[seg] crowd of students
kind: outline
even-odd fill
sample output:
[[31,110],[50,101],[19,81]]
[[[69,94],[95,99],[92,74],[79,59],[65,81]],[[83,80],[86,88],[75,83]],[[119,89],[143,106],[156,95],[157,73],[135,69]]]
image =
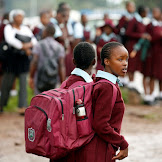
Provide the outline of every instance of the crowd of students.
[[[36,70],[44,60],[42,56],[42,51],[39,45],[41,41],[47,38],[51,38],[46,43],[46,47],[49,41],[54,48],[47,47],[47,52],[51,53],[51,50],[55,50],[54,46],[59,46],[59,56],[60,60],[58,65],[60,81],[62,82],[65,78],[69,76],[74,68],[74,65],[72,60],[74,47],[80,42],[85,41],[93,44],[96,48],[97,64],[95,68],[97,70],[103,70],[104,68],[101,64],[102,61],[100,57],[101,49],[105,44],[113,41],[120,42],[127,48],[130,55],[129,60],[128,72],[129,82],[124,82],[125,78],[121,79],[126,86],[130,89],[136,90],[137,85],[134,85],[134,71],[140,71],[143,75],[144,99],[145,103],[150,104],[154,103],[156,97],[162,100],[162,74],[161,72],[162,66],[161,62],[162,58],[161,50],[162,36],[162,16],[160,8],[156,8],[152,9],[152,18],[146,19],[148,12],[148,8],[141,6],[136,10],[135,4],[131,1],[126,3],[126,12],[120,19],[116,25],[113,22],[109,17],[105,14],[103,19],[104,23],[101,27],[96,27],[95,34],[88,23],[88,17],[85,13],[81,14],[81,21],[79,22],[71,20],[70,15],[71,7],[66,3],[60,3],[57,9],[55,16],[50,13],[52,12],[47,10],[40,13],[40,23],[32,29],[24,25],[23,24],[24,12],[21,10],[12,10],[9,14],[4,16],[0,28],[0,38],[1,44],[4,40],[9,44],[15,48],[24,52],[24,55],[14,55],[6,62],[1,61],[1,75],[3,74],[0,103],[1,111],[3,111],[3,108],[7,103],[9,97],[9,93],[12,88],[15,78],[19,77],[20,81],[19,106],[22,113],[27,105],[26,101],[27,97],[26,87],[27,83],[26,80],[28,73],[30,73],[29,86],[35,89],[35,94],[39,93],[38,92],[35,87],[36,83],[34,78],[36,78],[37,74]],[[22,34],[30,37],[30,41],[26,42],[23,42],[14,37],[17,34]],[[159,96],[155,96],[154,91],[154,83],[156,78],[159,82]],[[53,45],[51,42],[53,40]]]

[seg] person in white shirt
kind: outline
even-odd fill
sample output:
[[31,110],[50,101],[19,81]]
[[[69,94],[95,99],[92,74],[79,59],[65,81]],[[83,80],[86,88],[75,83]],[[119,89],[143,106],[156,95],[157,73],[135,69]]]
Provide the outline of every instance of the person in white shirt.
[[11,11],[9,16],[10,24],[6,25],[4,31],[4,37],[6,42],[7,42],[11,49],[9,54],[6,60],[3,64],[3,68],[4,74],[2,82],[1,97],[0,104],[0,108],[1,112],[3,111],[3,107],[7,105],[7,102],[9,97],[9,93],[12,87],[14,81],[17,76],[19,79],[19,100],[18,107],[20,108],[19,111],[20,114],[24,114],[25,110],[25,107],[27,107],[27,91],[26,87],[27,83],[27,76],[29,69],[30,57],[31,53],[31,49],[33,45],[37,43],[37,41],[32,32],[27,26],[23,25],[24,11],[17,9],[18,10],[13,10]]

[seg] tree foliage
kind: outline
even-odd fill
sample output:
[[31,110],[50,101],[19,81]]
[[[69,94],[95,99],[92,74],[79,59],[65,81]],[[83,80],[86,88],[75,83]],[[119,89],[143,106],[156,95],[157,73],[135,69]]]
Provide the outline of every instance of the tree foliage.
[[139,5],[143,5],[149,7],[151,9],[155,7],[160,7],[162,10],[162,0],[134,0],[135,3],[138,8]]

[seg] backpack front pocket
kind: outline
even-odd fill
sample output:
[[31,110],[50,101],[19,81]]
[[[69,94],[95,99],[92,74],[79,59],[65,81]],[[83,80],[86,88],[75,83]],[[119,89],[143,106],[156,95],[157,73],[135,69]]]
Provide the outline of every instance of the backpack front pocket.
[[79,137],[83,137],[89,135],[92,131],[92,126],[88,118],[84,118],[86,119],[78,120],[77,121],[77,128]]

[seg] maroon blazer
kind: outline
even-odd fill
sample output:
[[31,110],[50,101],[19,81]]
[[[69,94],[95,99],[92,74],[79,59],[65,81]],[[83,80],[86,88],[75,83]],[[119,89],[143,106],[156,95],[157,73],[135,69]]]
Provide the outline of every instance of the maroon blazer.
[[[147,51],[147,56],[145,60],[145,61],[142,62],[142,71],[141,71],[144,76],[147,77],[153,77],[153,52],[154,54],[153,45],[153,41],[150,41],[150,46]],[[153,36],[154,28],[152,24],[153,23],[149,23],[146,27],[146,32],[144,33],[147,33],[151,35],[152,36]]]
[[[134,18],[133,19],[129,21],[126,32],[127,39],[128,41],[126,43],[126,47],[129,53],[133,50],[133,47],[138,41],[142,36],[146,29],[146,27],[143,23],[139,22]],[[138,51],[136,56],[133,58],[129,58],[128,63],[128,71],[130,72],[141,71],[142,69],[142,63],[140,59],[140,55],[141,51]]]
[[152,37],[152,41],[153,55],[153,76],[157,79],[161,81],[162,81],[162,71],[161,73],[162,65],[162,26],[154,26],[153,29],[154,33],[153,31]]
[[85,81],[82,77],[75,75],[70,75],[67,80],[66,83],[66,88],[68,88],[73,84],[78,81],[81,81],[85,82]]
[[126,17],[127,16],[122,16],[118,23],[118,25],[116,27],[115,33],[118,34],[120,34],[120,30],[121,28],[125,28],[126,29],[128,25],[128,21],[129,22]]

